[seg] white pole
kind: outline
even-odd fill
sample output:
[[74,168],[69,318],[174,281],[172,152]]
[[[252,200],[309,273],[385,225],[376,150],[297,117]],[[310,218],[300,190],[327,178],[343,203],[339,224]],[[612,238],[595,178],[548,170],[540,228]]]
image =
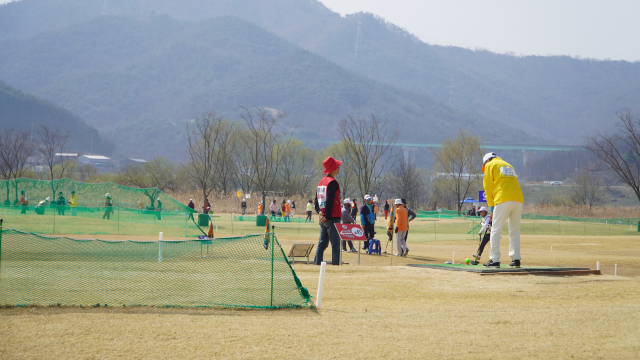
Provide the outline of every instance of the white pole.
[[551,245],[551,250],[552,252],[553,248]]
[[162,246],[163,236],[163,232],[160,232],[159,235],[159,245],[158,262],[161,263],[162,261]]
[[326,266],[326,262],[323,261],[321,264],[320,274],[319,279],[317,296],[316,301],[316,307],[320,310],[322,299],[324,281]]
[[614,276],[617,276],[617,264],[615,264],[614,271]]
[[455,252],[453,252],[452,260],[452,264],[455,264]]
[[596,270],[600,270],[600,263],[598,262],[597,261]]

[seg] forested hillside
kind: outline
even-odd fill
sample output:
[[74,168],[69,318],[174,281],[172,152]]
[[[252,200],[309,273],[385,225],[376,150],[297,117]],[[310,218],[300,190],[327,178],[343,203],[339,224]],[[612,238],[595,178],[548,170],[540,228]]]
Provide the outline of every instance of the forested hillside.
[[[624,108],[640,111],[640,63],[584,60],[561,56],[537,56],[521,57],[450,47],[427,45],[407,32],[371,14],[361,14],[341,17],[314,0],[157,0],[152,3],[144,1],[59,0],[54,2],[42,0],[23,0],[0,7],[0,38],[23,36],[47,29],[59,28],[103,14],[124,14],[135,17],[144,17],[151,13],[166,13],[178,19],[194,21],[222,15],[234,15],[258,24],[295,44],[319,54],[356,73],[416,93],[425,95],[466,112],[475,113],[559,143],[580,144],[582,135],[608,127],[615,121],[615,112]],[[360,22],[360,38],[356,36]]]
[[[429,98],[374,81],[353,73],[319,56],[291,44],[253,24],[235,17],[223,17],[197,22],[176,21],[165,14],[140,20],[121,16],[96,17],[88,22],[22,39],[7,40],[0,44],[0,78],[11,84],[48,99],[78,114],[100,130],[109,131],[121,150],[139,156],[153,155],[150,143],[167,145],[167,141],[178,146],[182,141],[173,130],[157,135],[159,129],[181,126],[181,121],[213,109],[233,117],[239,112],[239,105],[264,107],[288,112],[286,126],[300,126],[296,135],[304,139],[338,138],[334,126],[347,114],[355,116],[373,114],[388,119],[401,130],[403,140],[408,142],[437,141],[461,127],[471,129],[490,142],[506,137],[522,141],[531,140],[528,135],[508,127],[500,127],[497,131],[486,125],[494,123],[475,114],[463,113]],[[161,150],[175,155],[183,153],[162,145]]]
[[38,130],[40,125],[49,126],[52,130],[59,129],[70,134],[68,149],[74,151],[88,152],[92,149],[97,153],[110,154],[113,149],[113,145],[103,140],[95,129],[67,110],[59,107],[47,101],[22,92],[0,81],[0,129],[13,129],[19,131]]

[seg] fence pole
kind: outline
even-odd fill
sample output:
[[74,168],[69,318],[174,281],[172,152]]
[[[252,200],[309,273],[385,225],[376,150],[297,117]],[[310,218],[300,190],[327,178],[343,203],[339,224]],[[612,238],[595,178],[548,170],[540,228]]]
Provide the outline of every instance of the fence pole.
[[163,236],[163,232],[160,232],[159,235],[159,245],[158,262],[161,263],[162,261],[162,246]]
[[2,240],[3,224],[3,219],[0,219],[0,270],[1,268],[1,256],[2,250],[1,252],[2,244]]
[[119,235],[119,206],[118,204],[117,209],[117,232]]
[[274,253],[275,237],[274,230],[275,226],[272,226],[272,230],[271,237],[272,237],[271,242],[271,300],[270,302],[272,308],[273,306],[273,298],[274,278]]
[[52,234],[55,234],[55,227],[56,211],[58,209],[54,208],[53,217],[53,227]]

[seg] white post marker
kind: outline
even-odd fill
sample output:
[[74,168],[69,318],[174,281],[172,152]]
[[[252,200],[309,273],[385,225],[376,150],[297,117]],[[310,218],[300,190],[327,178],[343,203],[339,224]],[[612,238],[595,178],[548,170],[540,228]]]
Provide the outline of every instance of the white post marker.
[[452,264],[455,264],[455,252],[453,252],[452,260]]
[[321,264],[320,272],[316,302],[316,306],[319,310],[320,309],[322,300],[323,289],[324,281],[326,266],[326,262],[323,261]]
[[596,270],[600,270],[600,264],[598,261],[596,265]]
[[163,232],[160,232],[159,235],[159,245],[158,262],[161,263],[162,261],[162,246],[163,236]]
[[614,276],[617,276],[617,264],[615,264],[614,271]]
[[551,250],[552,252],[553,248],[551,245]]

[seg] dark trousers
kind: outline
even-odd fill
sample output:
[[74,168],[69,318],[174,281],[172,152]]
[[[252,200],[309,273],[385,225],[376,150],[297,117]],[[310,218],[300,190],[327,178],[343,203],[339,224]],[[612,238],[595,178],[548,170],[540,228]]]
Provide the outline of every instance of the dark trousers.
[[323,255],[330,242],[332,253],[332,265],[340,265],[340,241],[338,232],[335,226],[336,223],[340,223],[340,219],[336,219],[334,220],[327,220],[320,224],[320,236],[314,261],[314,265],[320,265],[323,260]]
[[308,219],[308,221],[312,221],[312,213],[311,211],[307,211],[307,218],[305,219],[305,223]]
[[481,242],[477,252],[477,256],[478,258],[481,256],[484,249],[487,243],[489,243],[490,239],[490,232],[489,232],[485,234]]
[[245,215],[246,210],[247,209],[243,207],[241,210],[242,210],[242,215]]
[[350,250],[354,250],[353,242],[349,240],[342,242],[342,249],[346,251],[347,249],[347,242],[350,249]]
[[26,214],[26,213],[28,206],[27,206],[23,204],[22,206],[21,213],[22,214]]
[[374,224],[365,223],[364,228],[364,234],[367,240],[366,242],[365,240],[363,245],[367,250],[369,247],[369,240],[373,239],[375,234],[374,228]]
[[59,206],[58,204],[57,209],[58,215],[63,215],[65,214],[65,210],[64,206]]

